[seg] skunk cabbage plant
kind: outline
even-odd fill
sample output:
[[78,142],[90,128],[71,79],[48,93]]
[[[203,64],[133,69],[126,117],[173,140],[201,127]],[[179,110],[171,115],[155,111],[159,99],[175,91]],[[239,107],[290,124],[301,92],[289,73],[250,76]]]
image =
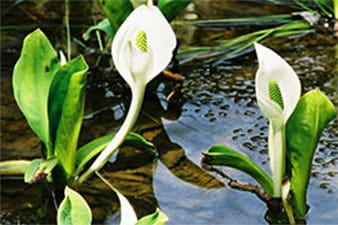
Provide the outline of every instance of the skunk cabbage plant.
[[301,85],[298,77],[289,64],[288,64],[277,54],[271,50],[257,43],[256,42],[255,47],[258,59],[259,65],[255,80],[256,82],[256,95],[258,104],[262,112],[269,120],[269,132],[268,143],[270,163],[274,185],[273,197],[281,197],[281,187],[285,172],[285,157],[286,153],[285,132],[285,126],[288,119],[294,110],[300,97],[301,91]]
[[172,57],[172,53],[176,45],[176,37],[169,23],[157,7],[153,5],[152,1],[148,1],[148,5],[142,5],[136,8],[129,16],[120,27],[114,38],[112,46],[112,54],[114,63],[118,71],[131,88],[132,94],[132,99],[127,116],[119,131],[113,139],[94,162],[91,166],[79,179],[80,183],[94,172],[102,168],[112,154],[121,144],[130,130],[132,129],[136,120],[142,104],[146,86],[148,82],[158,75],[169,63]]
[[[318,89],[310,91],[300,98],[301,90],[301,84],[296,74],[291,67],[277,54],[271,50],[261,45],[256,43],[255,47],[258,58],[259,66],[256,76],[256,93],[258,105],[264,116],[268,118],[269,122],[269,132],[268,143],[270,163],[272,174],[272,182],[266,173],[258,167],[255,163],[246,156],[233,149],[226,146],[215,145],[208,149],[205,160],[212,165],[221,165],[235,168],[253,177],[262,187],[266,193],[272,197],[281,198],[290,223],[294,223],[294,216],[297,218],[304,218],[308,208],[306,204],[306,197],[307,189],[311,173],[311,166],[315,150],[322,132],[325,127],[330,121],[336,117],[336,109],[330,100],[322,93]],[[287,178],[285,183],[283,183],[284,178]]]

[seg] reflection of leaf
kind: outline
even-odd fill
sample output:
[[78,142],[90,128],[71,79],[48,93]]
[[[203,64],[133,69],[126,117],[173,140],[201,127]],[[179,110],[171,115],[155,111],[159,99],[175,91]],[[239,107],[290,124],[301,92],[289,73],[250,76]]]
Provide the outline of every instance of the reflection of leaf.
[[206,151],[206,155],[211,157],[210,163],[213,165],[219,165],[231,167],[239,170],[249,175],[255,179],[263,188],[267,194],[272,195],[273,191],[273,183],[270,177],[255,163],[248,157],[242,154],[237,151],[222,145],[214,145]]
[[90,225],[92,220],[92,217],[91,210],[86,202],[81,195],[67,186],[66,185],[65,192],[65,197],[61,203],[58,210],[57,215],[57,224],[60,225],[80,225],[78,224],[85,225]]
[[[180,179],[191,184],[204,188],[217,188],[224,187],[223,183],[213,176],[206,172],[186,157],[185,152],[180,146],[176,144],[171,142],[168,136],[162,129],[158,134],[157,132],[155,137],[150,138],[152,142],[158,148],[159,158],[164,165],[170,170],[170,172]],[[152,135],[150,131],[147,135],[148,137]]]
[[312,161],[317,144],[324,128],[328,122],[335,118],[336,114],[336,109],[329,99],[317,89],[306,93],[300,100],[295,110],[288,121],[286,129],[287,151],[287,157],[290,164],[290,169],[291,189],[293,194],[292,201],[295,211],[296,217],[304,217],[307,209],[306,204],[306,192],[311,173]]
[[113,37],[115,33],[110,24],[109,20],[107,18],[105,19],[104,19],[97,24],[90,27],[87,30],[83,35],[83,39],[86,41],[88,41],[91,37],[92,32],[98,30],[102,31],[109,35],[111,37]]

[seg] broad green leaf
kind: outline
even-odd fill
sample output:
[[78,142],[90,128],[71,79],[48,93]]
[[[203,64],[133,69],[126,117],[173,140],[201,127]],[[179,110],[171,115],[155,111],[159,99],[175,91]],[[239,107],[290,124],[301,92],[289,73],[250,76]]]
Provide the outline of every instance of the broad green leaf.
[[29,183],[35,183],[35,182],[45,178],[48,176],[58,163],[58,158],[54,157],[52,157],[52,158],[44,160],[45,159],[36,159],[32,161],[31,162],[26,169],[24,177],[24,182]]
[[25,116],[31,128],[47,147],[47,157],[52,156],[52,151],[51,147],[52,143],[49,131],[48,110],[47,104],[49,89],[52,81],[56,72],[60,66],[56,51],[53,48],[48,39],[41,30],[38,29],[26,36],[20,57],[15,66],[13,74],[13,84],[14,96],[19,107]]
[[86,41],[90,39],[91,37],[92,32],[98,30],[102,31],[106,33],[111,37],[113,37],[115,33],[108,19],[104,19],[97,24],[90,27],[87,30],[83,35],[83,39]]
[[57,224],[60,225],[90,225],[92,220],[92,215],[91,210],[84,198],[78,193],[67,186],[66,185],[65,192],[65,197],[61,203],[58,209],[57,214]]
[[172,21],[176,16],[192,2],[194,1],[192,0],[159,0],[158,5],[158,7],[167,19],[168,21]]
[[255,163],[248,157],[242,154],[237,151],[226,146],[218,145],[214,145],[206,151],[206,155],[211,157],[210,163],[213,165],[219,165],[231,167],[239,170],[249,175],[255,179],[263,188],[267,194],[272,195],[273,191],[273,184],[271,178]]
[[159,209],[157,209],[155,213],[145,216],[138,220],[136,224],[134,225],[165,225],[168,220],[168,217]]
[[[75,175],[78,175],[82,170],[86,163],[89,161],[104,149],[114,137],[115,135],[116,134],[111,134],[96,139],[90,142],[83,146],[77,151],[76,156],[76,167]],[[128,145],[133,146],[139,149],[142,149],[155,153],[154,145],[146,140],[144,137],[135,133],[129,133],[124,142],[123,145]]]
[[88,67],[83,57],[80,56],[70,61],[59,69],[51,85],[48,102],[48,106],[50,122],[50,129],[51,135],[54,145],[54,153],[60,160],[63,169],[67,176],[71,174],[74,170],[77,145],[77,142],[81,126],[84,108],[84,104],[86,80],[86,74]]
[[31,163],[31,161],[27,160],[7,160],[9,161],[4,161],[0,162],[0,175],[21,175],[25,174],[26,171]]
[[291,190],[293,194],[292,201],[296,217],[304,217],[307,211],[306,202],[306,197],[307,187],[310,179],[312,162],[316,147],[322,132],[327,123],[336,117],[336,110],[334,106],[326,96],[317,89],[305,94],[300,100],[296,108],[287,123],[286,130],[287,156],[289,164],[288,171],[291,182]]
[[127,0],[99,0],[100,5],[108,19],[111,25],[113,33],[117,31],[119,27],[122,23],[128,16],[133,10],[133,6],[131,2]]

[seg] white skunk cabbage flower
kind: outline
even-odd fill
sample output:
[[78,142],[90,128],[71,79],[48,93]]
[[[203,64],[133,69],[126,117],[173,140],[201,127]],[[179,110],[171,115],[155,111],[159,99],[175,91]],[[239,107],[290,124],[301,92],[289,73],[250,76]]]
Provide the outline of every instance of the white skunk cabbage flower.
[[301,93],[301,85],[297,75],[288,63],[272,50],[257,43],[254,44],[258,59],[259,67],[256,73],[255,83],[256,94],[258,105],[264,116],[269,119],[269,136],[268,140],[270,163],[274,185],[273,197],[281,197],[282,182],[285,174],[285,153],[286,149],[285,136],[285,126],[288,119],[293,112],[299,100]]
[[114,38],[112,46],[112,55],[116,68],[132,89],[136,83],[142,83],[143,86],[158,75],[169,63],[172,57],[172,53],[176,45],[176,37],[170,25],[159,9],[151,4],[147,6],[142,5],[135,9],[120,27]]
[[122,143],[129,132],[133,128],[142,105],[146,84],[159,74],[168,65],[171,60],[173,51],[176,46],[176,37],[169,23],[159,9],[149,0],[147,5],[141,5],[134,10],[123,23],[118,30],[114,38],[112,46],[112,54],[114,63],[117,70],[129,85],[132,91],[132,99],[126,119],[114,138],[102,152],[87,171],[80,177],[79,182],[83,181],[87,178],[94,172],[102,168],[112,154]]

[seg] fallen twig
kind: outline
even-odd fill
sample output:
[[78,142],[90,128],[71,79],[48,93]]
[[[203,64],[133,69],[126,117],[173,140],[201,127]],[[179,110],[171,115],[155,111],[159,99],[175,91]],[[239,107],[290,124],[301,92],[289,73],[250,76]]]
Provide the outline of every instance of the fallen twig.
[[201,167],[209,171],[215,172],[221,176],[229,181],[228,183],[229,187],[239,190],[244,191],[250,192],[256,194],[256,196],[267,204],[269,205],[269,201],[273,198],[267,194],[268,193],[263,192],[259,186],[248,183],[241,182],[237,180],[232,178],[228,175],[222,171],[216,168],[210,164],[211,158],[210,156],[206,155],[205,154],[201,161]]

